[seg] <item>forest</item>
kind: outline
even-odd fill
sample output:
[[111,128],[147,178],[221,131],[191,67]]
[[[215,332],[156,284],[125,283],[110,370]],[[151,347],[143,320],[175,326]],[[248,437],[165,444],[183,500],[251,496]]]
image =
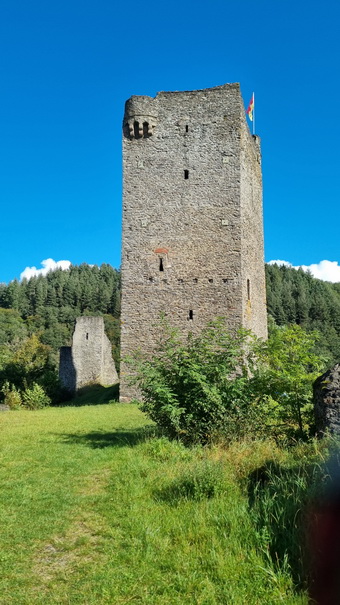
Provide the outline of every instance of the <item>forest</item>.
[[273,322],[278,325],[298,324],[308,331],[317,330],[321,336],[318,342],[318,354],[322,354],[329,366],[340,360],[340,283],[332,283],[319,280],[301,269],[296,270],[285,266],[271,265],[266,265],[267,305],[269,320],[269,330]]
[[13,280],[8,285],[0,283],[0,399],[4,399],[13,409],[23,404],[27,407],[42,407],[47,404],[60,402],[64,396],[58,380],[59,347],[70,345],[76,317],[83,315],[103,315],[106,332],[112,344],[113,356],[118,367],[119,358],[120,273],[108,264],[103,264],[99,267],[83,264],[79,266],[72,266],[66,271],[59,269],[44,276],[40,275],[27,280]]
[[[26,280],[13,280],[8,285],[0,284],[0,398],[14,390],[24,392],[40,385],[51,401],[57,401],[60,396],[57,373],[59,347],[70,344],[75,318],[82,315],[100,315],[104,317],[106,332],[111,342],[115,361],[119,365],[120,272],[107,264],[96,266],[82,264],[65,271],[61,269]],[[316,279],[306,272],[284,266],[266,265],[266,272],[269,331],[274,326],[297,324],[309,331],[317,330],[320,336],[317,345],[317,353],[323,357],[329,367],[340,359],[340,283],[333,284]]]

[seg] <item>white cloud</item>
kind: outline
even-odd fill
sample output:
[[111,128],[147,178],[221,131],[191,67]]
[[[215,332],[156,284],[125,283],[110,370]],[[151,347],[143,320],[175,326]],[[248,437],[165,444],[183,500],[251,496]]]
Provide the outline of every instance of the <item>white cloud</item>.
[[45,275],[49,272],[57,269],[68,270],[71,265],[71,261],[66,260],[56,261],[50,258],[41,261],[42,268],[38,269],[35,267],[26,267],[24,271],[20,275],[20,280],[25,279],[29,280],[32,276]]
[[312,264],[308,266],[306,265],[294,266],[287,261],[281,260],[272,260],[267,264],[276,264],[280,266],[285,265],[283,266],[291,267],[295,269],[301,269],[307,272],[308,271],[315,277],[322,280],[332,282],[340,282],[340,267],[338,261],[323,260],[318,263]]

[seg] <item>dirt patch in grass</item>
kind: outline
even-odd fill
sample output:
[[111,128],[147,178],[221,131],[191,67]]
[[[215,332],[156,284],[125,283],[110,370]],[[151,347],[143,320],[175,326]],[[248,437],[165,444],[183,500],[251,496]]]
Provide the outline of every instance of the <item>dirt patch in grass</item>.
[[87,517],[80,520],[76,520],[69,528],[65,535],[53,537],[47,544],[40,544],[36,552],[33,568],[33,574],[37,580],[36,590],[41,589],[45,585],[62,578],[94,562],[98,563],[99,558],[103,558],[103,553],[99,551],[98,547],[101,541],[100,530],[98,526],[98,519],[93,519]]

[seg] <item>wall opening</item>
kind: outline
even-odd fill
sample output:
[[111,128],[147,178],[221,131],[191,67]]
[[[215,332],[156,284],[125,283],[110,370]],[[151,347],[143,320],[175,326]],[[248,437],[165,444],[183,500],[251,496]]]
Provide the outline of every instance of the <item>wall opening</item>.
[[139,123],[140,122],[136,121],[134,123],[134,136],[135,138],[139,138]]
[[148,129],[149,126],[148,122],[143,122],[143,137],[148,137],[149,132]]
[[187,170],[184,170],[184,178],[185,180],[189,179],[189,170],[185,169]]
[[193,310],[189,310],[188,320],[193,320]]
[[87,341],[89,337],[89,333],[87,332],[86,332],[86,339]]
[[209,283],[213,283],[213,278],[209,278],[208,282],[209,280]]
[[163,271],[162,272],[164,271],[163,260],[161,257],[159,260],[159,271]]
[[247,300],[250,301],[250,281],[251,280],[247,279]]
[[185,132],[188,133],[189,128],[187,124],[185,127]]
[[194,278],[193,281],[193,283],[198,283],[198,278]]

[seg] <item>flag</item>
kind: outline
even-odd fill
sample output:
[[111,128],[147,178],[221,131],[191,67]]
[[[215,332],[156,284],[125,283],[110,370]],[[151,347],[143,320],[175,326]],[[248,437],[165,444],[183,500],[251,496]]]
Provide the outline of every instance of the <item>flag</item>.
[[250,120],[253,121],[254,103],[254,93],[253,93],[250,101],[249,104],[248,108],[246,112],[247,113]]

